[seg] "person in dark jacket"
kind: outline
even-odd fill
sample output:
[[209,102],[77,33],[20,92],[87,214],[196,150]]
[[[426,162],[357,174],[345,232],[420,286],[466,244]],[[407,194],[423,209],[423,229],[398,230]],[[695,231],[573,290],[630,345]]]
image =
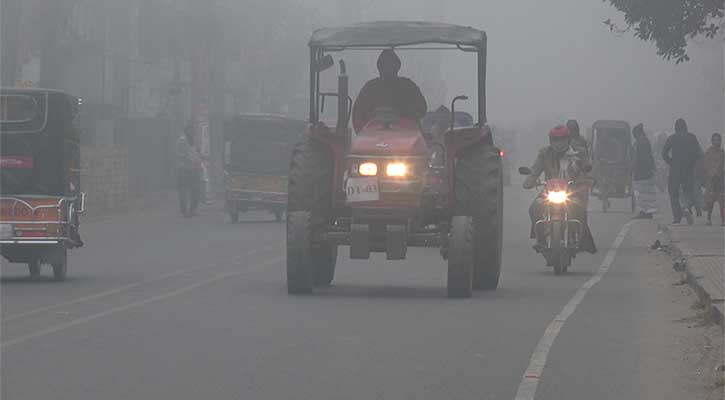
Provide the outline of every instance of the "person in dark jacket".
[[635,219],[653,219],[653,214],[658,211],[656,196],[655,173],[655,162],[652,153],[651,145],[645,133],[643,124],[639,124],[633,128],[633,135],[635,139],[633,163],[632,167],[634,195],[636,204],[639,214],[635,216]]
[[690,225],[694,222],[693,218],[687,207],[683,208],[680,202],[680,188],[686,196],[692,200],[694,187],[693,182],[695,164],[701,156],[701,149],[695,137],[689,133],[685,119],[678,119],[675,124],[675,133],[668,138],[662,152],[662,158],[669,165],[670,169],[668,181],[668,188],[673,216],[673,224],[679,224],[684,216]]
[[419,120],[424,117],[427,111],[427,103],[419,87],[411,80],[398,75],[401,65],[401,61],[395,52],[391,49],[387,49],[381,52],[377,64],[380,76],[366,83],[359,93],[352,111],[353,126],[356,132],[360,132],[364,127],[374,116],[375,110],[379,108],[389,108],[395,110],[400,116]]

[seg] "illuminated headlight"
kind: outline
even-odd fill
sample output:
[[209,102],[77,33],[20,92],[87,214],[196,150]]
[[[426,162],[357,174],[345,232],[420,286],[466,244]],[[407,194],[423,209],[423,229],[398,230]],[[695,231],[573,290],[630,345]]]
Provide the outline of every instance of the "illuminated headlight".
[[556,204],[560,204],[565,203],[568,199],[568,193],[564,191],[552,191],[548,193],[547,198],[550,203]]
[[360,164],[358,168],[358,171],[361,176],[376,176],[378,172],[378,169],[377,164],[370,162],[367,162]]
[[387,176],[392,177],[405,177],[408,172],[408,166],[404,163],[389,163],[386,167],[386,172]]

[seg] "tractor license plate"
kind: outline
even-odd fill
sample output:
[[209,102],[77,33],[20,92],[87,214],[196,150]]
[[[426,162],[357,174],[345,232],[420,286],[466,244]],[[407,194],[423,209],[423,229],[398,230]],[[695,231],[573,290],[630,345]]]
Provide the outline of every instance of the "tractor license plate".
[[346,185],[347,202],[351,203],[354,202],[360,202],[379,201],[379,186],[377,178],[373,177],[368,178],[348,178]]
[[0,239],[8,239],[13,237],[14,235],[13,225],[11,224],[0,224]]

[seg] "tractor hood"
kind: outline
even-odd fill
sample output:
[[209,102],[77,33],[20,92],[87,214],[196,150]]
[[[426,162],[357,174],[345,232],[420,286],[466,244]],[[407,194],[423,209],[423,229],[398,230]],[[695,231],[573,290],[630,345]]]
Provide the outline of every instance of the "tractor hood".
[[412,119],[402,118],[389,121],[374,120],[370,122],[356,135],[352,139],[350,153],[352,155],[367,156],[424,156],[428,152],[426,144],[416,121]]

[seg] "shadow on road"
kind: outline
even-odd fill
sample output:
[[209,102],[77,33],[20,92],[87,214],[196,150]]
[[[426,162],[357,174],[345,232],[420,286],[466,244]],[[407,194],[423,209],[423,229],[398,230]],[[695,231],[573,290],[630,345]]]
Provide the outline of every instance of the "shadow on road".
[[397,299],[445,298],[446,294],[444,287],[414,287],[392,286],[368,286],[348,284],[340,284],[328,288],[324,288],[316,290],[316,296],[322,297],[339,298],[374,298]]

